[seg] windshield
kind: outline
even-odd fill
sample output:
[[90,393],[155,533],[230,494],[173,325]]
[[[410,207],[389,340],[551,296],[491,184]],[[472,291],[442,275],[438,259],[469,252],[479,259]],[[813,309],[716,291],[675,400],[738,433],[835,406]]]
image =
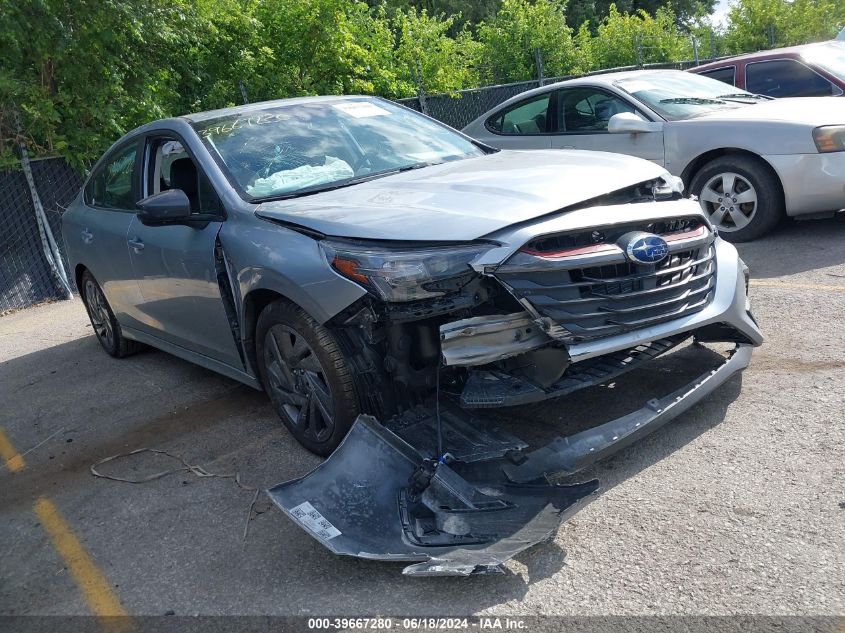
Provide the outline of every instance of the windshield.
[[349,185],[399,171],[485,154],[476,145],[454,131],[406,109],[382,100],[367,98],[352,98],[327,102],[296,103],[195,123],[194,127],[212,153],[216,154],[236,185],[251,199],[291,197]]
[[802,57],[808,62],[815,65],[841,80],[845,80],[845,42],[835,41],[812,47],[803,52]]
[[692,118],[712,111],[740,107],[757,102],[758,97],[714,79],[680,71],[642,74],[615,82],[616,86],[632,95],[669,121]]

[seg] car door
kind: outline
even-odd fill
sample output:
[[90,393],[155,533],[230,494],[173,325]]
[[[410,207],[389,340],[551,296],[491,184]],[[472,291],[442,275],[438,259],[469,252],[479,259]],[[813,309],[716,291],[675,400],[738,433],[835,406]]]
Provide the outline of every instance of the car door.
[[146,226],[136,216],[130,225],[127,237],[132,267],[142,299],[140,306],[144,331],[168,342],[240,369],[243,364],[234,336],[218,280],[218,275],[227,275],[222,255],[217,247],[217,235],[226,217],[218,196],[195,160],[186,150],[180,138],[172,134],[154,134],[146,138],[142,171],[143,194],[151,195],[166,189],[182,189],[190,200],[192,214],[214,214],[214,221],[191,226],[173,224]]
[[551,91],[538,95],[534,95],[512,104],[489,117],[485,123],[487,134],[482,140],[493,146],[504,149],[547,149],[551,147],[550,125],[549,116]]
[[136,212],[136,202],[139,198],[139,172],[141,139],[136,138],[112,150],[98,165],[84,187],[82,204],[75,215],[73,224],[63,223],[63,231],[72,232],[70,236],[78,247],[77,260],[88,269],[102,288],[111,308],[121,325],[132,327],[139,323],[138,305],[140,297],[134,278],[126,236]]
[[551,139],[552,148],[561,149],[579,149],[620,153],[640,157],[664,165],[663,132],[611,133],[607,131],[609,119],[614,115],[625,112],[632,112],[647,119],[632,103],[602,88],[590,86],[578,86],[559,89],[553,100],[553,118],[555,131]]

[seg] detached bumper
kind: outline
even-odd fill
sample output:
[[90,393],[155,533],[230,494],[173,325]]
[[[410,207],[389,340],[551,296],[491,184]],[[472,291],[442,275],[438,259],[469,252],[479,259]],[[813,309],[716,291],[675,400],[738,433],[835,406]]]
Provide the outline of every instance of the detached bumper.
[[752,346],[740,345],[720,364],[670,395],[647,402],[643,408],[625,416],[568,437],[561,437],[544,447],[528,452],[524,442],[457,408],[441,405],[441,421],[445,448],[450,456],[436,458],[436,417],[432,407],[407,413],[383,426],[370,416],[360,416],[339,449],[306,477],[278,485],[267,493],[290,518],[335,553],[363,558],[415,562],[403,572],[412,575],[466,575],[499,571],[504,560],[552,535],[560,524],[586,503],[598,489],[598,481],[563,486],[549,482],[556,476],[573,474],[628,445],[671,421],[748,365]]

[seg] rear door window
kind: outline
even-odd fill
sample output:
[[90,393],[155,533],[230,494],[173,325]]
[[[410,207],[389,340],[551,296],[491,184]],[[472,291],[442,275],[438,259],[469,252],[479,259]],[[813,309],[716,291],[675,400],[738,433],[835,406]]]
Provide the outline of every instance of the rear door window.
[[549,92],[529,99],[519,103],[493,116],[487,123],[489,129],[499,134],[518,135],[530,135],[545,134],[549,132],[548,112],[551,93]]
[[833,84],[803,64],[792,59],[784,59],[750,63],[746,65],[746,91],[773,97],[795,97],[828,96],[838,93]]

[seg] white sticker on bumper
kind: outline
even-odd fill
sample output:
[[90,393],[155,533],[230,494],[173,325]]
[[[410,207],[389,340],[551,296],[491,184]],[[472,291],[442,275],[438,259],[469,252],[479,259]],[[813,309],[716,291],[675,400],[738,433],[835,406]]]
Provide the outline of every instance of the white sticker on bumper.
[[290,514],[321,539],[330,540],[342,534],[341,532],[308,502],[307,501],[298,505],[291,510]]

